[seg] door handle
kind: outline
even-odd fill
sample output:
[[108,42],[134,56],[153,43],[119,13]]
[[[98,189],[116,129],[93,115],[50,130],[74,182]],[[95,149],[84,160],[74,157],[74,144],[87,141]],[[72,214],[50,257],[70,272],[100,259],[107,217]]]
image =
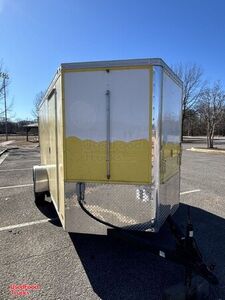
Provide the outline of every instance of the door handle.
[[107,172],[107,179],[110,179],[110,146],[110,92],[108,89],[105,94],[106,96],[106,114],[107,116],[106,121],[107,135],[106,154]]

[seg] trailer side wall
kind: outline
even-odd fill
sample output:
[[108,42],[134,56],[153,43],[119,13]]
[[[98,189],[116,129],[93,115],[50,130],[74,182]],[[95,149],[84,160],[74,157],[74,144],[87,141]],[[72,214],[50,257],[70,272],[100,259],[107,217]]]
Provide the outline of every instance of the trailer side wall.
[[160,164],[159,171],[160,171],[158,200],[157,215],[157,227],[159,229],[169,215],[171,215],[175,212],[179,205],[180,199],[180,172],[181,150],[181,120],[182,88],[165,70],[162,73],[162,91],[161,98],[162,96],[161,115],[161,126],[160,151],[159,155],[160,159]]
[[57,168],[58,176],[58,209],[60,216],[61,221],[64,227],[65,221],[65,211],[64,190],[64,150],[63,146],[64,138],[63,114],[63,102],[64,104],[63,97],[62,89],[63,73],[60,77],[59,76],[55,85],[57,93],[57,109],[56,113],[57,133],[57,154],[58,170]]
[[63,144],[63,116],[62,93],[62,89],[61,76],[58,76],[54,79],[47,92],[44,100],[40,107],[39,112],[40,142],[41,164],[46,166],[48,174],[49,182],[49,187],[51,195],[52,200],[62,223],[64,225],[64,183]]

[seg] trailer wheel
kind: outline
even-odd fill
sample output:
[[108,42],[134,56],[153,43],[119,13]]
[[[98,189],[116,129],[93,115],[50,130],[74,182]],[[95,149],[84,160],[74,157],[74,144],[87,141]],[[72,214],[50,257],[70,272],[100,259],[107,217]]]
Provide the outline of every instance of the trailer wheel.
[[45,192],[40,192],[38,193],[34,192],[35,202],[37,205],[42,206],[46,204],[45,197]]

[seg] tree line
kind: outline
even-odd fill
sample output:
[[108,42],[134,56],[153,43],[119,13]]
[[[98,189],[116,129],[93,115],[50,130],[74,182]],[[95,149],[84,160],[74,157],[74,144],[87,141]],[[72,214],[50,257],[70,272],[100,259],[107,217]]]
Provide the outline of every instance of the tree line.
[[204,80],[204,76],[202,68],[196,64],[185,64],[187,65],[182,64],[172,67],[175,73],[180,77],[183,82],[182,115],[182,136],[186,135],[190,136],[206,135],[207,139],[207,148],[213,148],[214,136],[217,135],[225,135],[225,91],[220,81],[219,80],[211,83]]
[[[17,134],[18,135],[25,135],[26,133],[26,127],[23,126],[27,125],[35,123],[34,122],[34,120],[20,120],[14,121],[8,120],[7,124],[8,130],[8,134],[11,135]],[[2,118],[2,120],[0,120],[0,134],[3,135],[5,134],[5,122]],[[36,134],[36,132],[37,131],[33,130],[32,131]]]
[[[225,136],[225,91],[220,81],[216,81],[211,83],[206,81],[204,78],[204,74],[202,68],[198,65],[194,63],[190,64],[183,64],[181,63],[171,67],[173,70],[183,82],[182,113],[182,136],[191,136],[206,135],[207,139],[207,148],[213,148],[214,135],[220,135]],[[4,69],[2,64],[0,64],[0,134],[5,132],[5,111],[10,119],[7,122],[9,134],[14,133],[21,133],[25,131],[23,126],[35,121],[37,122],[38,116],[38,107],[45,93],[42,91],[37,94],[34,100],[34,109],[32,110],[33,120],[29,121],[21,120],[16,122],[11,120],[10,115],[12,111],[12,103],[6,105],[6,110],[4,104],[4,92],[8,89],[10,81],[7,79],[3,80],[3,75],[8,73]]]
[[[214,135],[221,135],[225,136],[225,92],[219,80],[212,83],[207,82],[204,78],[204,74],[202,68],[195,63],[189,64],[183,64],[181,63],[171,67],[173,70],[183,82],[182,112],[182,141],[184,135],[193,136],[203,135],[207,137],[207,148],[213,148]],[[35,96],[33,115],[38,119],[38,107],[46,92],[41,91]]]
[[[29,120],[19,120],[19,119],[14,121],[16,115],[13,110],[13,101],[9,99],[9,89],[11,80],[10,79],[9,73],[5,67],[4,66],[2,62],[0,62],[0,134],[2,135],[6,135],[6,139],[7,141],[8,135],[13,134],[25,135],[26,133],[26,128],[23,126],[28,125],[37,122],[36,117],[35,113],[34,115],[33,113],[34,117]],[[32,130],[35,134],[36,134],[36,130]],[[7,124],[7,129],[6,127]]]

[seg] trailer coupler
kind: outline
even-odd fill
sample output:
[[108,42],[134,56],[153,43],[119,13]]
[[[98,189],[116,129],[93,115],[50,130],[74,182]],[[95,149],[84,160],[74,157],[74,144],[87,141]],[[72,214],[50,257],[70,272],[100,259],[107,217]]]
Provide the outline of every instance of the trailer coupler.
[[209,283],[215,285],[219,283],[217,278],[212,272],[212,268],[207,266],[204,262],[196,242],[193,236],[193,227],[190,222],[187,224],[186,235],[184,235],[178,226],[174,221],[170,215],[166,221],[172,235],[175,239],[176,243],[176,246],[174,250],[168,249],[159,245],[156,246],[151,243],[151,241],[127,230],[119,229],[108,229],[108,234],[117,238],[124,239],[135,246],[138,246],[138,248],[145,249],[153,254],[182,265],[185,267],[185,286],[190,287],[191,285],[193,272],[194,273],[205,279]]
[[190,285],[193,272],[208,281],[210,284],[217,285],[219,282],[216,276],[212,272],[214,266],[208,266],[204,263],[202,255],[193,236],[194,232],[193,225],[189,221],[186,229],[186,233],[185,237],[170,215],[166,221],[172,234],[176,241],[176,248],[173,254],[166,257],[170,260],[183,265],[186,267],[186,285]]

